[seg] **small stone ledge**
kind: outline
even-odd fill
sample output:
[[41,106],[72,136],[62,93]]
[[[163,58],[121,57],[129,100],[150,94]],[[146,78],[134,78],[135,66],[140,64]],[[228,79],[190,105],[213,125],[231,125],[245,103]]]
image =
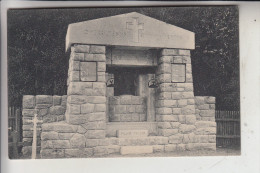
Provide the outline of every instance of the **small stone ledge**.
[[61,122],[46,123],[42,124],[42,129],[43,133],[45,131],[53,131],[63,133],[76,133],[78,128],[78,125],[73,125],[69,124],[64,121],[59,121]]

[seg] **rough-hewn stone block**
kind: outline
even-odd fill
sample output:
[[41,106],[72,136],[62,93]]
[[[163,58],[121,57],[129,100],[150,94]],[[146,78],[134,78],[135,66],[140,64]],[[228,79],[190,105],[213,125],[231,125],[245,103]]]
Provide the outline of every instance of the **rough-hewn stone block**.
[[158,122],[157,126],[158,124],[158,128],[165,129],[171,129],[172,127],[170,123],[171,122]]
[[131,96],[132,100],[132,104],[137,105],[143,105],[145,102],[145,98],[144,97],[136,96]]
[[49,113],[52,115],[64,115],[66,110],[65,109],[64,107],[60,106],[54,106],[49,109]]
[[90,113],[94,112],[94,109],[95,105],[93,104],[82,104],[80,107],[80,112],[84,114],[85,113]]
[[54,106],[61,105],[61,96],[54,95],[53,98],[53,104]]
[[216,133],[216,127],[208,127],[204,128],[197,128],[195,132],[195,134],[200,135],[215,135]]
[[181,56],[174,56],[173,59],[173,63],[183,63],[183,57]]
[[174,144],[167,144],[169,145],[165,145],[165,152],[171,152],[176,151],[177,148],[175,147],[178,145]]
[[84,148],[85,146],[85,136],[81,134],[76,134],[78,133],[74,134],[72,138],[70,140],[71,148]]
[[101,46],[91,45],[90,46],[89,52],[95,54],[105,54],[106,52],[106,47],[105,46]]
[[106,125],[105,121],[95,121],[93,122],[88,122],[84,124],[81,125],[82,127],[88,130],[105,130]]
[[157,115],[156,117],[157,121],[159,121],[166,122],[164,121],[168,122],[166,121],[173,122],[177,122],[178,120],[178,116],[174,115]]
[[194,97],[196,105],[200,105],[205,104],[205,97],[203,96],[197,96],[195,97]]
[[178,122],[182,123],[182,124],[186,123],[186,116],[184,115],[178,115]]
[[81,105],[75,104],[68,104],[67,109],[67,113],[72,114],[80,114],[81,109]]
[[89,96],[88,98],[87,96],[88,102],[89,103],[99,104],[106,103],[106,97],[104,96]]
[[71,53],[71,57],[70,58],[75,61],[84,61],[84,53]]
[[188,99],[187,101],[188,105],[195,105],[195,103],[194,99]]
[[126,106],[124,105],[116,105],[115,108],[115,113],[118,114],[122,114],[126,113]]
[[195,130],[196,127],[193,125],[191,125],[181,124],[179,130],[180,133],[190,133]]
[[57,132],[51,131],[49,132],[42,132],[41,135],[41,139],[42,141],[47,140],[55,140],[59,139],[59,136]]
[[182,98],[185,99],[193,99],[194,97],[194,93],[192,92],[183,92],[182,94]]
[[200,112],[200,116],[205,117],[215,117],[215,110],[201,110]]
[[165,56],[174,55],[179,55],[179,50],[177,49],[162,49],[161,54],[161,56]]
[[161,63],[163,64],[158,65],[157,74],[165,74],[166,73],[171,74],[172,70],[171,68],[171,64],[165,63]]
[[195,138],[195,143],[209,143],[209,139],[208,135],[196,135]]
[[[26,138],[32,138],[33,136],[33,131],[31,130],[29,131],[23,131],[23,137]],[[40,133],[41,133],[38,129],[37,131],[37,137],[40,137]]]
[[[157,107],[162,107],[172,108],[177,107],[177,101],[175,100],[158,100],[157,103]],[[166,110],[166,114],[169,114],[171,112],[167,112]],[[166,108],[162,108],[164,109]]]
[[80,53],[88,53],[89,51],[89,47],[91,46],[87,45],[81,45],[83,44],[79,45],[75,45],[71,48],[72,50],[72,51]]
[[189,56],[182,56],[183,58],[183,63],[186,63],[186,65],[191,64],[191,57]]
[[161,56],[159,59],[159,60],[158,64],[165,63],[169,63],[169,64],[173,62],[173,57],[171,56]]
[[54,149],[64,149],[72,147],[70,146],[70,142],[67,140],[53,140],[52,143]]
[[94,54],[93,56],[93,60],[96,61],[100,62],[105,61],[106,61],[106,56],[103,54]]
[[153,152],[164,152],[164,145],[153,145]]
[[196,120],[196,116],[194,115],[186,115],[186,124],[195,124]]
[[106,71],[106,62],[98,62],[97,65],[97,71],[104,72]]
[[40,153],[41,154],[41,158],[43,159],[47,159],[60,158],[64,158],[64,150],[62,149],[42,149]]
[[153,147],[151,146],[122,146],[120,152],[122,155],[131,154],[142,154],[153,153]]
[[210,143],[216,143],[216,135],[208,135],[209,144]]
[[172,114],[172,109],[170,108],[156,108],[156,113],[160,115],[166,115],[169,114],[167,115]]
[[33,109],[35,106],[35,96],[29,95],[24,95],[23,98],[23,109]]
[[157,76],[157,79],[159,83],[171,83],[172,79],[172,74],[161,74]]
[[73,138],[72,137],[75,133],[59,133],[58,135],[60,140],[65,140]]
[[135,106],[131,105],[127,105],[126,110],[127,113],[134,113],[135,111]]
[[183,137],[183,135],[181,134],[174,134],[176,135],[169,136],[169,143],[172,144],[177,144],[182,143]]
[[172,92],[172,99],[177,100],[182,98],[182,94],[179,92]]
[[74,82],[80,81],[80,75],[79,71],[71,71],[69,74],[69,82],[73,81]]
[[180,99],[182,100],[177,100],[178,107],[182,107],[181,108],[185,106],[187,106],[187,99]]
[[100,146],[94,147],[94,155],[97,156],[101,156],[114,153],[119,153],[120,151],[120,146],[114,145],[115,146],[111,145],[109,146]]
[[205,99],[206,103],[211,104],[215,104],[215,97],[207,96],[209,97],[205,97]]
[[201,105],[199,105],[196,107],[200,110],[209,110],[209,104],[205,104]]
[[158,129],[158,135],[163,136],[170,136],[174,135],[178,133],[178,129]]
[[190,151],[194,150],[192,151],[197,150],[211,150],[215,151],[216,149],[216,144],[214,143],[189,143],[191,144],[187,144],[186,148],[188,149],[186,150],[192,150]]
[[34,117],[34,114],[37,112],[33,109],[23,109],[22,111],[22,115],[25,117]]
[[182,108],[181,109],[181,113],[184,115],[188,115],[195,114],[195,106],[193,105],[188,105]]
[[[172,99],[172,93],[170,92],[162,92],[158,94],[158,99],[161,100],[165,100],[163,99],[170,100]],[[175,99],[174,97],[173,99]]]
[[89,130],[85,133],[85,137],[88,139],[100,139],[105,138],[105,131],[103,130]]
[[42,124],[42,131],[54,131],[64,133],[75,133],[77,130],[78,126],[76,125],[72,125],[68,124],[65,122],[55,122],[53,123],[46,123]]
[[51,104],[52,106],[53,102],[52,96],[44,95],[36,95],[36,104]]
[[123,122],[131,122],[132,118],[131,114],[120,114],[120,121]]
[[178,129],[181,124],[180,122],[170,122],[172,128],[174,129]]
[[197,128],[212,127],[216,127],[216,122],[206,121],[197,121],[195,124],[195,125]]
[[95,104],[95,106],[94,111],[97,112],[105,112],[106,110],[106,105],[104,104]]
[[172,114],[175,115],[180,115],[181,113],[181,109],[179,108],[172,108]]

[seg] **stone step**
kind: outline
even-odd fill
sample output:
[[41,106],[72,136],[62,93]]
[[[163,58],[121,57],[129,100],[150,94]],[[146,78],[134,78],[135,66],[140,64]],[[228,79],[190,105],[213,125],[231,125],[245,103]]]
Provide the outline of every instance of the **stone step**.
[[121,138],[113,137],[102,139],[89,139],[86,141],[86,145],[87,147],[102,146],[114,145],[125,146],[134,146],[151,145],[167,145],[168,143],[168,137],[158,136],[147,136],[149,137],[137,138]]
[[120,150],[121,155],[136,154],[146,154],[153,153],[153,147],[151,146],[122,146]]
[[152,136],[156,136],[157,134],[157,122],[108,122],[106,128],[106,136],[109,137],[117,137],[117,131],[120,130],[146,130],[148,131],[148,135]]
[[156,136],[148,136],[150,137],[136,138],[115,138],[118,139],[118,144],[121,146],[135,146],[152,145],[164,145],[168,144],[168,137]]
[[117,137],[120,138],[130,138],[147,137],[148,135],[148,130],[118,130],[117,133]]

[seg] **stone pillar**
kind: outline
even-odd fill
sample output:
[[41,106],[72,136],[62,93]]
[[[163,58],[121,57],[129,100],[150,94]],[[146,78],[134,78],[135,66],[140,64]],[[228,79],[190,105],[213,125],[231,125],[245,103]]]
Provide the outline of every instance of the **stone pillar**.
[[89,45],[73,45],[71,48],[71,54],[69,63],[68,80],[67,102],[66,119],[67,123],[72,124],[82,125],[88,131],[85,135],[87,139],[95,137],[96,138],[105,138],[106,110],[106,85],[105,78],[106,64],[105,60],[106,60],[105,54],[106,48],[105,46]]
[[169,49],[163,49],[159,58],[157,71],[156,73],[156,77],[159,83],[159,86],[157,90],[156,107],[156,120],[158,123],[158,134],[162,136],[168,136],[170,145],[165,147],[165,151],[172,151],[179,148],[184,148],[185,143],[190,143],[189,139],[191,139],[194,135],[193,133],[195,129],[196,116],[195,115],[194,97],[191,65],[190,52],[189,50]]

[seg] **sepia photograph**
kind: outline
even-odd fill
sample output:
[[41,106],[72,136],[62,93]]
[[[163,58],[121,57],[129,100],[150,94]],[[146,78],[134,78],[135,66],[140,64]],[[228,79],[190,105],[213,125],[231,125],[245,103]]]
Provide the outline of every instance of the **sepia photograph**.
[[239,8],[235,5],[223,5],[221,6],[190,6],[100,7],[68,8],[35,8],[7,9],[7,58],[8,80],[8,154],[10,159],[48,159],[71,158],[110,158],[133,157],[180,157],[221,156],[241,156],[240,81],[239,24]]

